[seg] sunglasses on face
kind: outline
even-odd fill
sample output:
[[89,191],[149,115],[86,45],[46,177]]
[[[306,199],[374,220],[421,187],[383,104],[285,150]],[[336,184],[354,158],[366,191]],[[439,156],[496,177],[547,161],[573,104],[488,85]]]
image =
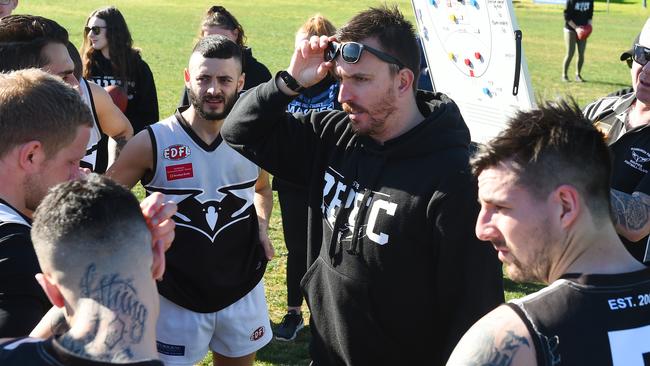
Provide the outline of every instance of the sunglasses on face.
[[650,49],[646,47],[637,44],[634,45],[633,54],[633,58],[635,62],[636,62],[642,66],[646,65],[650,59]]
[[14,0],[0,0],[0,5],[8,5]]
[[330,42],[325,52],[324,57],[325,61],[334,61],[340,52],[342,60],[348,63],[353,64],[359,61],[364,50],[369,52],[386,63],[398,65],[397,66],[401,69],[406,66],[396,58],[386,53],[366,45],[356,42],[346,42],[342,43],[334,42]]
[[101,33],[101,29],[104,29],[108,27],[96,26],[92,26],[94,27],[85,27],[84,30],[87,35],[90,31],[94,35],[98,35]]

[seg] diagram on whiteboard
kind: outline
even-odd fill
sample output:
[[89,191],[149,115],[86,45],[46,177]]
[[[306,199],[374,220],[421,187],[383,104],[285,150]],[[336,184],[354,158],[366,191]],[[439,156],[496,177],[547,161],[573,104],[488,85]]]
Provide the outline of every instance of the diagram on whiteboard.
[[521,33],[518,29],[511,2],[506,0],[411,0],[418,25],[419,33],[424,49],[433,85],[435,90],[446,94],[457,103],[471,132],[473,142],[486,142],[504,128],[506,122],[517,110],[533,108],[534,99],[521,43]]

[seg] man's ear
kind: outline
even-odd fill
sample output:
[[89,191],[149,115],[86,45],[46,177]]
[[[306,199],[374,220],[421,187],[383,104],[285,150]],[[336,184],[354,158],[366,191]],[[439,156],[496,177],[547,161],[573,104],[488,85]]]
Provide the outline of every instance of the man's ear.
[[20,167],[24,170],[28,172],[33,172],[37,171],[43,161],[47,159],[41,141],[34,140],[26,143],[22,145],[18,148],[18,163]]
[[35,275],[36,280],[42,288],[50,301],[54,306],[61,308],[65,307],[65,300],[63,296],[57,286],[47,275],[42,273],[39,273]]
[[573,224],[577,219],[582,209],[582,204],[580,200],[580,195],[576,188],[570,185],[564,184],[555,189],[552,194],[555,202],[559,203],[559,218],[562,228],[567,228]]
[[238,93],[241,92],[245,84],[245,73],[242,72],[238,80],[237,91]]
[[408,68],[405,67],[399,70],[397,75],[399,83],[399,94],[402,95],[406,93],[412,93],[412,88],[414,81],[415,83],[414,77],[414,73]]
[[153,259],[152,266],[152,277],[157,280],[162,280],[166,265],[165,256],[165,250],[164,245],[161,240],[157,240],[157,241],[153,243],[152,248]]
[[189,71],[186,67],[184,70],[184,79],[185,85],[189,90],[190,86],[190,76]]

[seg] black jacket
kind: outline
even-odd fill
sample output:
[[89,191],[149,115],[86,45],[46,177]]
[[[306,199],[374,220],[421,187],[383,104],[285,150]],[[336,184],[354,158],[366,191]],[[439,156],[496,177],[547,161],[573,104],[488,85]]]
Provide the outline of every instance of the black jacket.
[[470,134],[455,103],[442,94],[422,93],[418,95],[419,108],[427,119],[410,131],[381,145],[367,137],[354,134],[349,126],[347,113],[339,111],[292,115],[284,112],[291,99],[277,89],[272,80],[242,95],[222,127],[221,134],[229,144],[272,174],[309,188],[309,268],[301,283],[312,315],[310,326],[312,331],[311,355],[317,365],[443,364],[462,334],[480,317],[503,301],[500,265],[491,246],[481,242],[473,234],[478,211],[476,183],[468,171]]
[[[152,73],[148,65],[139,55],[135,55],[137,62],[131,76],[128,81],[128,102],[126,110],[124,114],[130,122],[134,131],[134,136],[146,126],[159,121],[159,108],[155,83]],[[103,87],[111,85],[123,85],[123,81],[116,76],[112,67],[111,61],[105,58],[100,51],[93,52],[93,59],[90,80]]]
[[576,30],[567,23],[571,20],[578,26],[583,26],[587,24],[591,20],[593,16],[594,0],[567,0],[564,12],[565,28],[569,30]]

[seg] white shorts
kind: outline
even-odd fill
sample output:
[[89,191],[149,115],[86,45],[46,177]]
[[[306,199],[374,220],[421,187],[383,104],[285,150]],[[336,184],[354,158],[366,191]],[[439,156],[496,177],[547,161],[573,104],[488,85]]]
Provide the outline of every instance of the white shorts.
[[160,295],[160,313],[157,325],[157,347],[160,359],[167,365],[192,365],[202,360],[205,356],[209,349],[221,355],[232,358],[245,356],[257,351],[271,341],[272,333],[265,297],[263,279],[248,294],[229,306],[217,312],[211,313],[197,313],[177,305]]

